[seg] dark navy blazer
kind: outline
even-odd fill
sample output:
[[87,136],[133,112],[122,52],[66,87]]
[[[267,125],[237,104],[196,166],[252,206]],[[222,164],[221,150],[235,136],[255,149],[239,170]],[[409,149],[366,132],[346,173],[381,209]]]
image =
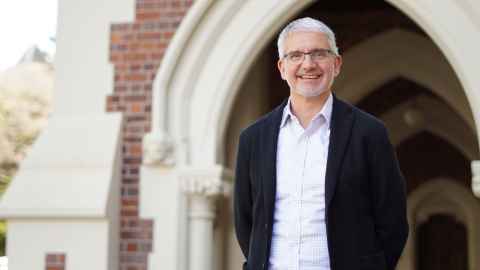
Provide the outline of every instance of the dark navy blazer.
[[[393,148],[389,140],[386,128],[379,120],[355,107],[340,100],[334,96],[325,184],[326,224],[331,270],[393,270],[405,245],[408,233],[408,225],[406,215],[406,202],[405,183]],[[239,244],[246,259],[242,269],[255,270],[267,270],[270,252],[276,188],[276,156],[278,135],[285,102],[281,105],[241,132],[239,143],[236,170],[234,196],[235,230]]]

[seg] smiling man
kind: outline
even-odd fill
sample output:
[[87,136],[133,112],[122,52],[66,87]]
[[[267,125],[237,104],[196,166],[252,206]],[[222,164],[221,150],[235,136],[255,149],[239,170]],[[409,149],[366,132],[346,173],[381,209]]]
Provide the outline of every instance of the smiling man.
[[246,260],[242,269],[257,270],[353,270],[394,270],[405,244],[408,233],[406,214],[405,183],[385,127],[378,119],[340,100],[332,92],[333,81],[340,72],[342,59],[338,52],[334,34],[328,26],[313,18],[302,18],[289,23],[278,36],[278,68],[282,77],[290,86],[290,96],[284,103],[243,131],[240,136],[237,160],[234,201],[236,235]]

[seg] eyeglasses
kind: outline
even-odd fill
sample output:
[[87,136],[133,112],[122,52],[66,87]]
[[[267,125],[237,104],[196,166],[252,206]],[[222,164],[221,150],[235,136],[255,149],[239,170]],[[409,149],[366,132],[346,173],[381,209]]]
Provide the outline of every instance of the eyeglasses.
[[336,55],[332,50],[328,49],[316,49],[309,52],[295,51],[290,52],[286,54],[285,54],[283,58],[288,60],[289,62],[294,63],[300,63],[304,61],[306,55],[310,55],[311,60],[315,62],[320,62],[326,60],[329,56],[333,55],[334,56]]

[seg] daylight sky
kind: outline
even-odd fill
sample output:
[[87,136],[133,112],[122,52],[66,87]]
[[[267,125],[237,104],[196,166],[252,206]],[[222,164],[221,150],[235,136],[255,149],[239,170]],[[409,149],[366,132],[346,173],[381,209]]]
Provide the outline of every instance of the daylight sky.
[[0,72],[15,65],[27,49],[34,45],[38,45],[40,49],[49,53],[54,53],[55,44],[50,39],[55,37],[57,16],[57,0],[0,0]]

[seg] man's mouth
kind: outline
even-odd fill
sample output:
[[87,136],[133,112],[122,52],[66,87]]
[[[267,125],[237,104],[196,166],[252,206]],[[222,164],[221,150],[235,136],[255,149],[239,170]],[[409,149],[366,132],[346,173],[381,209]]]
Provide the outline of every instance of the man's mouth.
[[321,75],[297,75],[298,78],[305,79],[317,79],[321,77]]

